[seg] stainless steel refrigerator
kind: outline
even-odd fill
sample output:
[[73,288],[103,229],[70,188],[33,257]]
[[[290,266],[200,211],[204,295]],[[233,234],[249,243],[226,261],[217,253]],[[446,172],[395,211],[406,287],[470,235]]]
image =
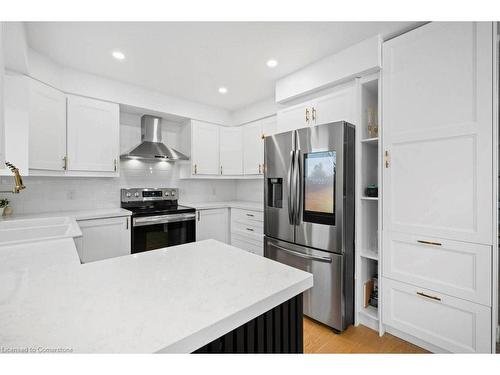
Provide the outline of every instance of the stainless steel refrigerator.
[[343,331],[353,322],[354,310],[354,267],[355,155],[355,127],[343,121],[276,134],[265,138],[265,170],[264,253],[266,257],[297,268],[310,272],[314,275],[314,286],[304,294],[304,314],[339,331]]

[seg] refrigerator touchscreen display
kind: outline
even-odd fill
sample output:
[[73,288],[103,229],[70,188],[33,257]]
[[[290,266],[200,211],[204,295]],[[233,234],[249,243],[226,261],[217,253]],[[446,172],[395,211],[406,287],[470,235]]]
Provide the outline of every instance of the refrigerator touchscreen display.
[[319,152],[309,153],[304,155],[304,197],[303,220],[309,222],[333,225],[335,224],[335,181],[336,151],[327,151],[325,152]]

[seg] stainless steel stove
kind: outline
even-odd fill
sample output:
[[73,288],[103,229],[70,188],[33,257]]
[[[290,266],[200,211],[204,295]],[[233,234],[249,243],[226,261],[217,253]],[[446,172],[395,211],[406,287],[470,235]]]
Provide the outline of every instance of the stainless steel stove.
[[129,189],[121,189],[121,207],[132,211],[132,229],[131,242],[132,253],[138,253],[195,241],[196,237],[196,232],[195,209],[193,208],[178,205],[178,189],[172,188],[133,188]]

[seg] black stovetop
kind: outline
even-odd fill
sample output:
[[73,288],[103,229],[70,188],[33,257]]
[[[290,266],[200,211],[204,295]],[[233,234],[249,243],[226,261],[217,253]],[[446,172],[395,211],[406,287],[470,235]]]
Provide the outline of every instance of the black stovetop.
[[132,216],[136,217],[141,216],[146,216],[167,215],[185,213],[196,212],[195,208],[188,207],[170,203],[165,203],[163,200],[158,202],[138,202],[122,203],[122,207],[132,212]]

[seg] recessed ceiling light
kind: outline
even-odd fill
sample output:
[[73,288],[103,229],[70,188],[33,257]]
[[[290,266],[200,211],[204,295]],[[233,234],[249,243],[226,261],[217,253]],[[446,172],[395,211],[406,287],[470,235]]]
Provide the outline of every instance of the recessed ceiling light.
[[274,59],[271,59],[266,62],[268,63],[266,63],[268,67],[273,68],[277,66],[278,65],[278,61]]
[[229,90],[225,87],[219,87],[218,90],[219,93],[222,94],[226,94],[228,91]]
[[112,52],[112,55],[115,59],[120,60],[124,60],[125,58],[125,54],[123,52],[116,50]]

